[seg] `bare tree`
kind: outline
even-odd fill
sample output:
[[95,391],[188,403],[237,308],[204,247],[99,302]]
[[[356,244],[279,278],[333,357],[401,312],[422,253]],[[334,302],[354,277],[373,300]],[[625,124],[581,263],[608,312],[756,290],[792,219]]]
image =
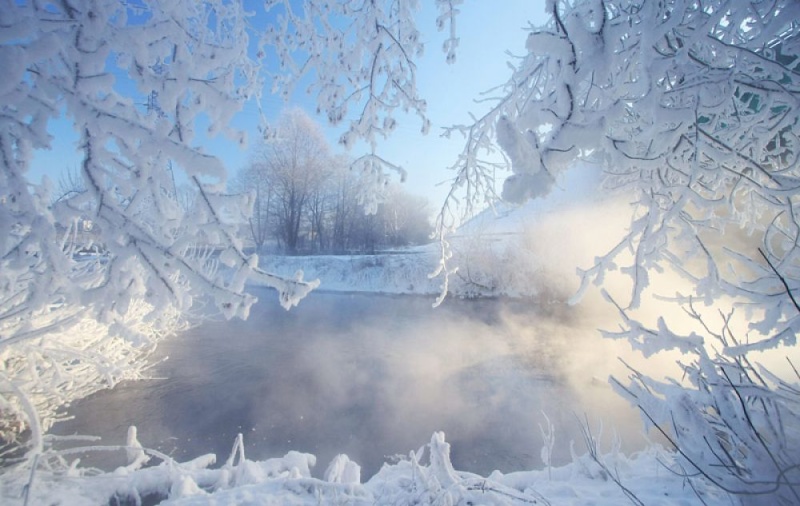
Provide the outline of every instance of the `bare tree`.
[[348,161],[340,157],[334,165],[334,170],[329,183],[329,189],[331,196],[331,211],[330,224],[331,234],[330,249],[334,252],[346,252],[356,249],[356,239],[354,235],[354,230],[357,220],[365,213],[358,201],[359,187],[359,181],[351,170]]
[[385,246],[396,247],[421,244],[429,241],[433,229],[430,220],[430,211],[427,199],[410,194],[398,185],[391,185],[385,200],[380,206],[378,215],[383,225]]
[[[254,211],[250,221],[250,235],[257,247],[261,248],[269,236],[278,242],[289,253],[318,253],[356,251],[375,251],[380,248],[404,246],[424,243],[430,238],[432,227],[429,220],[427,200],[407,194],[399,185],[388,185],[375,213],[368,213],[365,205],[359,200],[364,184],[360,173],[354,170],[345,156],[326,156],[321,139],[314,143],[314,130],[306,132],[306,127],[286,129],[292,135],[281,137],[280,126],[298,122],[292,115],[298,115],[309,128],[312,123],[302,112],[292,110],[278,126],[278,137],[258,149],[253,161],[240,175],[235,184],[237,191],[249,191],[255,194]],[[295,136],[306,139],[302,142],[294,142]],[[287,154],[296,149],[300,155]]]
[[266,170],[262,163],[254,162],[243,169],[234,180],[232,186],[233,191],[243,193],[250,192],[253,197],[253,208],[248,220],[248,231],[257,252],[261,252],[265,244],[272,235],[274,226],[270,210],[271,210],[273,194],[266,177]]
[[320,197],[326,174],[332,165],[329,148],[319,126],[303,110],[294,108],[283,112],[275,127],[274,136],[258,149],[252,169],[262,178],[270,196],[270,211],[275,221],[275,232],[286,251],[292,254],[296,253],[301,245],[303,226],[314,199]]

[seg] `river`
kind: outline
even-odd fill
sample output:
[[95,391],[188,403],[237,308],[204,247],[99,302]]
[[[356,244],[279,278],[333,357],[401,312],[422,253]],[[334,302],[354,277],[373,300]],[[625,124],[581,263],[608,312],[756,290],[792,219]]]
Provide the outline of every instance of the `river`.
[[542,430],[548,418],[555,427],[554,463],[567,463],[571,439],[581,453],[585,452],[578,421],[588,419],[595,433],[601,421],[610,435],[612,426],[625,435],[623,449],[642,447],[637,414],[608,388],[604,363],[615,358],[600,350],[603,340],[575,314],[575,309],[557,305],[535,308],[530,302],[489,300],[450,300],[435,310],[426,297],[313,293],[288,313],[278,305],[273,291],[253,289],[260,299],[247,321],[210,320],[163,342],[154,356],[153,380],[122,383],[74,403],[68,412],[75,418],[55,425],[52,434],[97,434],[108,444],[123,444],[128,425],[137,425],[141,443],[183,460],[211,451],[224,461],[238,432],[244,433],[246,454],[250,460],[284,455],[289,449],[316,454],[318,460],[314,475],[320,476],[336,453],[345,453],[361,465],[364,480],[376,472],[383,463],[423,446],[435,431],[444,431],[451,445],[454,467],[486,475],[496,468],[504,472],[541,467]]

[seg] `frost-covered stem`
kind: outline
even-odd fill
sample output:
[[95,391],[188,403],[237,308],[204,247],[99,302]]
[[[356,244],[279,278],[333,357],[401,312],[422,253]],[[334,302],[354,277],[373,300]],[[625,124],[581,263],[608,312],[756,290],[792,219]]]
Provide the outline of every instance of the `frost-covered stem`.
[[245,461],[245,456],[244,449],[243,434],[238,433],[236,437],[230,454],[227,460],[226,459],[225,467],[230,468],[234,468],[238,458],[238,462],[241,466]]
[[167,464],[173,467],[179,466],[178,462],[168,455],[154,449],[139,446],[117,445],[89,445],[66,449],[56,450],[48,450],[44,456],[51,454],[58,456],[78,455],[85,454],[89,452],[115,452],[124,451],[137,452],[141,451],[148,455],[155,457]]
[[627,487],[621,481],[617,471],[611,470],[600,455],[597,440],[592,436],[590,424],[587,417],[583,421],[577,420],[582,434],[590,457],[611,479],[631,502],[639,506],[645,506],[643,502]]
[[[655,421],[648,411],[642,405],[636,405],[643,414],[658,431],[683,458],[700,474],[710,482],[719,488],[725,490],[721,482],[716,479],[705,471],[702,467],[695,463],[691,456],[687,455],[682,446],[664,429],[663,429],[659,423]],[[730,490],[726,490],[728,493],[737,493],[736,491]],[[690,480],[690,475],[686,474],[685,477]]]
[[0,371],[0,380],[2,380],[17,398],[21,405],[26,416],[28,428],[30,431],[31,442],[29,448],[26,452],[26,459],[28,462],[43,451],[43,432],[39,413],[26,392],[19,388],[14,380],[6,375],[4,372]]
[[786,357],[786,359],[793,371],[796,377],[800,380],[800,371],[796,368],[794,364],[789,357]]
[[31,494],[34,484],[35,476],[38,466],[38,462],[41,454],[37,453],[34,457],[32,462],[28,481],[24,488],[24,506],[28,506]]
[[786,293],[790,299],[795,308],[800,312],[800,305],[795,298],[793,293],[787,282],[785,277],[781,275],[762,249],[758,247],[758,251],[775,275],[780,281],[783,286]]
[[559,1],[555,0],[551,2],[552,7],[551,10],[551,14],[557,26],[557,31],[568,44],[571,58],[570,58],[568,63],[572,68],[574,73],[577,64],[577,55],[575,46],[565,25],[559,12],[558,5]]
[[375,151],[356,158],[351,164],[351,167],[357,168],[363,165],[378,167],[378,166],[387,168],[393,171],[399,175],[402,183],[407,179],[407,171],[401,166],[393,163],[380,156]]
[[475,280],[472,276],[469,265],[467,265],[466,268],[467,273],[466,277],[461,274],[461,269],[457,270],[457,275],[465,282],[469,285],[472,285],[476,287],[481,288],[490,294],[494,291],[494,287],[481,283]]
[[536,496],[532,499],[527,497],[521,496],[517,490],[512,488],[507,488],[503,489],[499,488],[498,484],[490,484],[485,480],[480,480],[479,484],[466,485],[466,489],[484,492],[489,491],[512,500],[516,503],[520,502],[526,504],[532,504],[549,506],[552,504],[545,497],[529,488],[525,492]]
[[546,421],[546,429],[540,422],[539,426],[543,441],[543,446],[541,451],[544,463],[547,467],[548,476],[548,480],[552,480],[552,452],[555,440],[555,430],[553,425],[546,413],[542,410],[542,414]]
[[[57,331],[63,328],[71,326],[87,316],[88,312],[88,308],[81,308],[78,311],[45,326],[27,331],[15,332],[12,337],[0,340],[0,350],[18,345],[23,341],[39,338]],[[6,316],[10,317],[16,317],[23,313],[28,311],[22,309],[18,312]]]
[[[776,491],[780,486],[784,484],[788,485],[794,497],[795,501],[800,502],[800,493],[794,487],[800,487],[800,482],[794,483],[782,480],[788,471],[778,460],[771,449],[770,444],[766,442],[760,430],[754,425],[747,403],[743,397],[738,386],[734,384],[725,368],[721,368],[721,372],[727,381],[741,407],[741,411],[747,423],[749,430],[754,434],[764,451],[769,457],[778,473],[775,482],[775,487],[772,491]],[[798,467],[800,464],[792,467]]]
[[461,4],[464,0],[436,0],[437,5],[440,13],[436,21],[437,27],[439,31],[444,30],[446,25],[449,29],[449,34],[448,38],[443,45],[443,49],[446,53],[446,59],[447,63],[454,63],[456,58],[456,52],[459,42],[457,35],[456,22],[456,17],[459,11],[456,7]]
[[435,308],[441,305],[448,293],[449,287],[450,276],[456,272],[458,268],[451,268],[447,265],[452,256],[452,252],[449,243],[446,238],[446,234],[445,229],[441,229],[436,231],[439,236],[440,257],[438,266],[434,271],[428,274],[429,280],[442,275],[442,283],[440,292],[432,306]]

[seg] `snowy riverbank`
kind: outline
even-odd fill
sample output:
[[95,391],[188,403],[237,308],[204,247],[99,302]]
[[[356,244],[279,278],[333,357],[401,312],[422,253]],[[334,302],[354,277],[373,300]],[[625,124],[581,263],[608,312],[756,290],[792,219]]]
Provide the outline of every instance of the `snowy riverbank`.
[[[544,296],[565,300],[570,294],[567,287],[575,284],[574,262],[563,272],[557,271],[556,264],[567,256],[572,258],[583,250],[575,246],[576,238],[566,239],[563,228],[572,218],[567,214],[555,228],[552,219],[554,208],[545,210],[539,201],[522,206],[499,205],[482,213],[462,227],[458,233],[448,238],[448,269],[457,268],[450,274],[447,284],[448,294],[457,297],[494,297],[498,296],[526,298]],[[442,257],[442,245],[435,243],[402,250],[365,255],[335,255],[299,256],[260,255],[259,267],[268,272],[290,277],[301,270],[305,280],[320,279],[320,291],[394,294],[440,295],[444,280],[443,275],[432,276]]]
[[398,294],[422,294],[426,295],[439,294],[441,281],[429,279],[428,274],[433,271],[438,260],[432,247],[419,247],[405,252],[379,253],[372,255],[356,255],[338,256],[334,255],[306,256],[261,256],[259,265],[263,270],[285,276],[291,276],[300,269],[304,272],[304,279],[320,279],[320,286],[316,289],[323,291]]
[[[154,467],[138,468],[154,452],[139,448],[135,438],[129,439],[132,464],[112,473],[79,475],[78,470],[56,475],[48,470],[41,471],[32,481],[29,504],[49,504],[56,499],[63,506],[98,504],[138,504],[142,501],[177,506],[226,505],[306,505],[331,504],[367,505],[453,504],[614,506],[631,502],[652,506],[665,505],[730,504],[728,497],[698,481],[687,482],[669,453],[655,447],[632,456],[611,452],[603,455],[578,454],[568,466],[504,474],[497,472],[485,477],[455,470],[450,463],[450,448],[443,433],[435,433],[429,443],[395,464],[387,464],[374,476],[362,484],[359,466],[344,455],[337,456],[327,467],[321,480],[311,476],[316,460],[313,455],[291,452],[285,456],[256,462],[247,460],[238,438],[227,461],[217,468],[209,468],[217,459],[211,454],[185,463],[176,463],[164,455],[156,456],[167,460]],[[28,477],[19,476],[17,480],[3,484],[7,491],[21,491]],[[22,497],[9,504],[23,504]]]

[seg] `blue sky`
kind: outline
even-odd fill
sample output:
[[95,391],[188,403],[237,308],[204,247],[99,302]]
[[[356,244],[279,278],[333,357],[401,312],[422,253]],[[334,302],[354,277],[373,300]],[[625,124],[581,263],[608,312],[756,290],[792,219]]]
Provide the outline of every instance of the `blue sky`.
[[[418,62],[418,84],[421,94],[427,101],[432,128],[427,136],[421,135],[419,118],[412,116],[398,116],[399,125],[391,139],[379,142],[378,151],[381,156],[404,167],[408,171],[407,191],[428,197],[433,208],[437,208],[447,191],[446,185],[436,185],[453,176],[446,168],[453,164],[462,147],[461,139],[455,136],[449,140],[440,137],[442,127],[458,123],[469,123],[469,112],[479,115],[491,105],[473,102],[482,92],[505,82],[509,75],[507,50],[517,55],[523,54],[528,22],[538,25],[545,22],[544,0],[504,0],[500,1],[468,0],[461,6],[461,13],[457,19],[457,30],[460,41],[456,64],[448,65],[441,47],[446,34],[435,29],[436,10],[431,0],[420,0],[423,6],[419,16],[419,28],[426,44],[425,54]],[[52,149],[37,151],[28,177],[36,183],[46,172],[57,182],[59,171],[77,168],[82,160],[76,150],[78,136],[68,121],[62,119],[52,123],[50,130],[54,137]],[[250,150],[241,150],[234,142],[223,137],[197,140],[205,150],[221,158],[232,176],[249,162]],[[253,105],[246,107],[234,120],[235,126],[247,129],[251,149],[258,141],[258,113]],[[262,103],[268,118],[276,118],[285,104],[280,98],[268,94],[266,89]],[[288,105],[300,106],[313,115],[316,98],[297,92]],[[317,118],[324,127],[327,135],[335,150],[340,150],[336,143],[343,129],[326,126],[323,118]],[[364,145],[358,145],[349,153],[354,157],[363,153]],[[498,185],[502,184],[502,175],[498,175]]]

